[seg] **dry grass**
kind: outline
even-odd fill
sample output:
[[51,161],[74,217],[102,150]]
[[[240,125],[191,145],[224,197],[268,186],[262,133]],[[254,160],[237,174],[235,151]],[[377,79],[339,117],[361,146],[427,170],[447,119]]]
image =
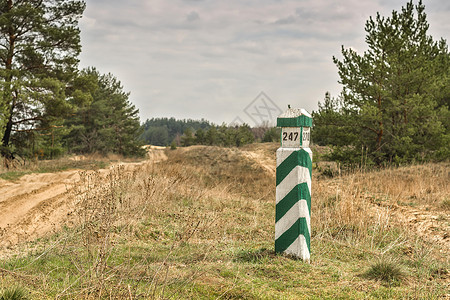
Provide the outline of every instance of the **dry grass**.
[[[314,176],[312,218],[312,265],[273,253],[275,181],[274,169],[276,144],[247,145],[242,149],[198,146],[167,151],[168,160],[160,163],[150,163],[131,170],[117,166],[107,177],[97,172],[84,171],[78,186],[72,190],[75,215],[80,225],[51,238],[40,251],[6,261],[0,265],[0,286],[18,283],[27,287],[34,298],[93,299],[108,298],[123,299],[174,298],[242,299],[356,298],[436,298],[445,295],[449,283],[447,250],[442,243],[429,244],[433,239],[429,231],[421,231],[412,224],[410,219],[397,217],[426,206],[430,215],[445,213],[443,205],[448,199],[448,164],[435,164],[344,175],[330,179]],[[402,269],[401,276],[395,275],[395,286],[387,286],[364,275],[371,270],[377,271],[379,261],[396,262],[388,266],[392,270]],[[448,222],[441,217],[433,226],[440,228],[434,234],[444,234]]]
[[391,204],[399,202],[403,205],[405,201],[411,202],[415,205],[428,205],[435,208],[450,196],[450,163],[435,164],[431,163],[424,165],[420,165],[398,168],[386,169],[379,172],[371,172],[363,175],[364,180],[360,181],[360,184],[369,186],[371,191],[377,193],[381,197],[388,198]]
[[[319,236],[323,235],[334,237],[342,235],[347,239],[353,238],[355,243],[361,242],[366,243],[365,239],[371,239],[371,248],[376,247],[376,240],[391,232],[390,228],[402,227],[402,235],[418,234],[428,242],[439,241],[445,250],[448,244],[449,227],[446,219],[445,204],[450,194],[450,188],[449,163],[441,163],[380,170],[380,171],[363,172],[359,171],[348,175],[328,179],[316,180],[315,199],[313,210],[316,216],[313,226]],[[424,223],[422,227],[416,225]],[[430,223],[437,221],[435,225]]]

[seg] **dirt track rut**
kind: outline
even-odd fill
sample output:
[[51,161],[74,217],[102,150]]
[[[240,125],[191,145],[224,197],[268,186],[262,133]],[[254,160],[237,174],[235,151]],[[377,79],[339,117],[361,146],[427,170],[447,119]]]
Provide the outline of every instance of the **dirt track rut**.
[[[34,239],[59,230],[64,225],[69,225],[73,224],[69,191],[80,179],[79,170],[70,170],[56,173],[36,174],[25,175],[16,181],[7,181],[0,179],[0,248],[9,247],[25,241],[29,241]],[[149,149],[149,159],[145,161],[137,163],[121,163],[125,168],[126,171],[131,171],[146,163],[156,162],[167,159],[162,149]],[[100,173],[107,174],[110,169],[100,169]]]
[[67,205],[68,199],[67,190],[79,179],[78,170],[70,170],[70,171],[48,174],[32,174],[26,175],[16,182],[4,181],[0,181],[0,246],[9,246],[17,243],[35,238],[59,228],[61,223],[66,222],[68,209]]

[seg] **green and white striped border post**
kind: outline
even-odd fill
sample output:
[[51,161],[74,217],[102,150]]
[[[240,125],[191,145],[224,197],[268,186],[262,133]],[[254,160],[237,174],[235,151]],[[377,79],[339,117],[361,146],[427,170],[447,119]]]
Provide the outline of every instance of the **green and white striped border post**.
[[276,188],[276,212],[275,235],[275,251],[293,255],[301,259],[306,262],[310,262],[311,201],[312,152],[309,147],[310,135],[310,129],[312,125],[312,119],[310,114],[303,109],[294,109],[290,108],[277,118],[277,126],[282,128],[281,139],[281,146],[277,151]]

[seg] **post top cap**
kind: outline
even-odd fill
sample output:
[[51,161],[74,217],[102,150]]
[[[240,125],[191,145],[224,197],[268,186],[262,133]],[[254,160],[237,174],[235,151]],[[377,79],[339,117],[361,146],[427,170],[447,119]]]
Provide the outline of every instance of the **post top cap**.
[[311,118],[311,116],[305,109],[301,108],[291,108],[290,105],[289,105],[287,110],[285,112],[278,116],[278,118],[295,118],[299,116],[303,115],[307,117]]
[[277,127],[312,127],[312,116],[304,109],[293,108],[289,107],[285,112],[278,116],[277,121]]

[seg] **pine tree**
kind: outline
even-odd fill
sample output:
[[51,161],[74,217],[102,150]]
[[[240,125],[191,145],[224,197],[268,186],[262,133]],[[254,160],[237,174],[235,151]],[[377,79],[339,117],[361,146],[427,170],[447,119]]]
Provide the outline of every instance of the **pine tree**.
[[206,135],[204,130],[201,128],[200,128],[196,131],[195,136],[195,143],[201,145],[205,144]]
[[152,126],[145,130],[140,138],[145,142],[152,145],[163,146],[167,146],[169,143],[169,137],[168,128],[165,126],[158,126],[156,127]]
[[76,114],[71,118],[67,120],[66,125],[70,128],[70,132],[66,138],[67,145],[72,152],[81,153],[89,153],[98,152],[103,154],[112,153],[116,153],[128,156],[141,154],[139,135],[141,127],[139,122],[138,111],[128,100],[129,94],[123,91],[121,83],[111,74],[102,75],[94,68],[83,70],[75,82],[74,91],[70,100],[73,105],[78,108]]
[[[427,22],[424,5],[420,2],[415,7],[411,1],[399,12],[393,11],[391,17],[383,17],[378,13],[375,19],[371,17],[365,24],[367,49],[362,55],[351,49],[342,48],[342,60],[332,57],[337,66],[340,80],[344,87],[338,114],[345,117],[345,125],[340,128],[348,133],[346,142],[352,146],[354,150],[366,147],[377,165],[384,161],[407,161],[424,158],[432,152],[445,147],[443,137],[448,131],[443,122],[448,113],[448,106],[443,99],[448,99],[448,92],[442,92],[448,83],[449,65],[449,54],[446,42],[442,40],[435,42],[427,33],[429,26]],[[321,107],[318,118],[329,119],[338,116]]]
[[1,155],[12,159],[11,146],[14,142],[13,134],[20,132],[26,133],[35,130],[48,130],[61,124],[61,118],[70,110],[70,106],[65,100],[65,92],[69,82],[76,73],[78,61],[77,57],[81,50],[80,41],[80,32],[78,28],[78,21],[84,11],[85,5],[84,1],[76,0],[62,0],[58,1],[42,0],[0,0],[0,84],[2,88],[0,95],[0,134],[2,141]]
[[206,133],[205,137],[205,141],[206,145],[218,145],[220,141],[218,131],[216,127],[217,126],[211,126]]
[[184,131],[183,135],[181,137],[181,144],[186,147],[194,144],[195,139],[192,128],[186,128]]
[[242,146],[246,144],[253,143],[255,139],[253,134],[249,125],[244,123],[244,124],[240,126],[237,130],[237,132],[235,140],[235,144],[237,147]]
[[279,142],[280,140],[281,131],[280,128],[274,127],[267,129],[264,133],[264,135],[262,139],[262,142]]

